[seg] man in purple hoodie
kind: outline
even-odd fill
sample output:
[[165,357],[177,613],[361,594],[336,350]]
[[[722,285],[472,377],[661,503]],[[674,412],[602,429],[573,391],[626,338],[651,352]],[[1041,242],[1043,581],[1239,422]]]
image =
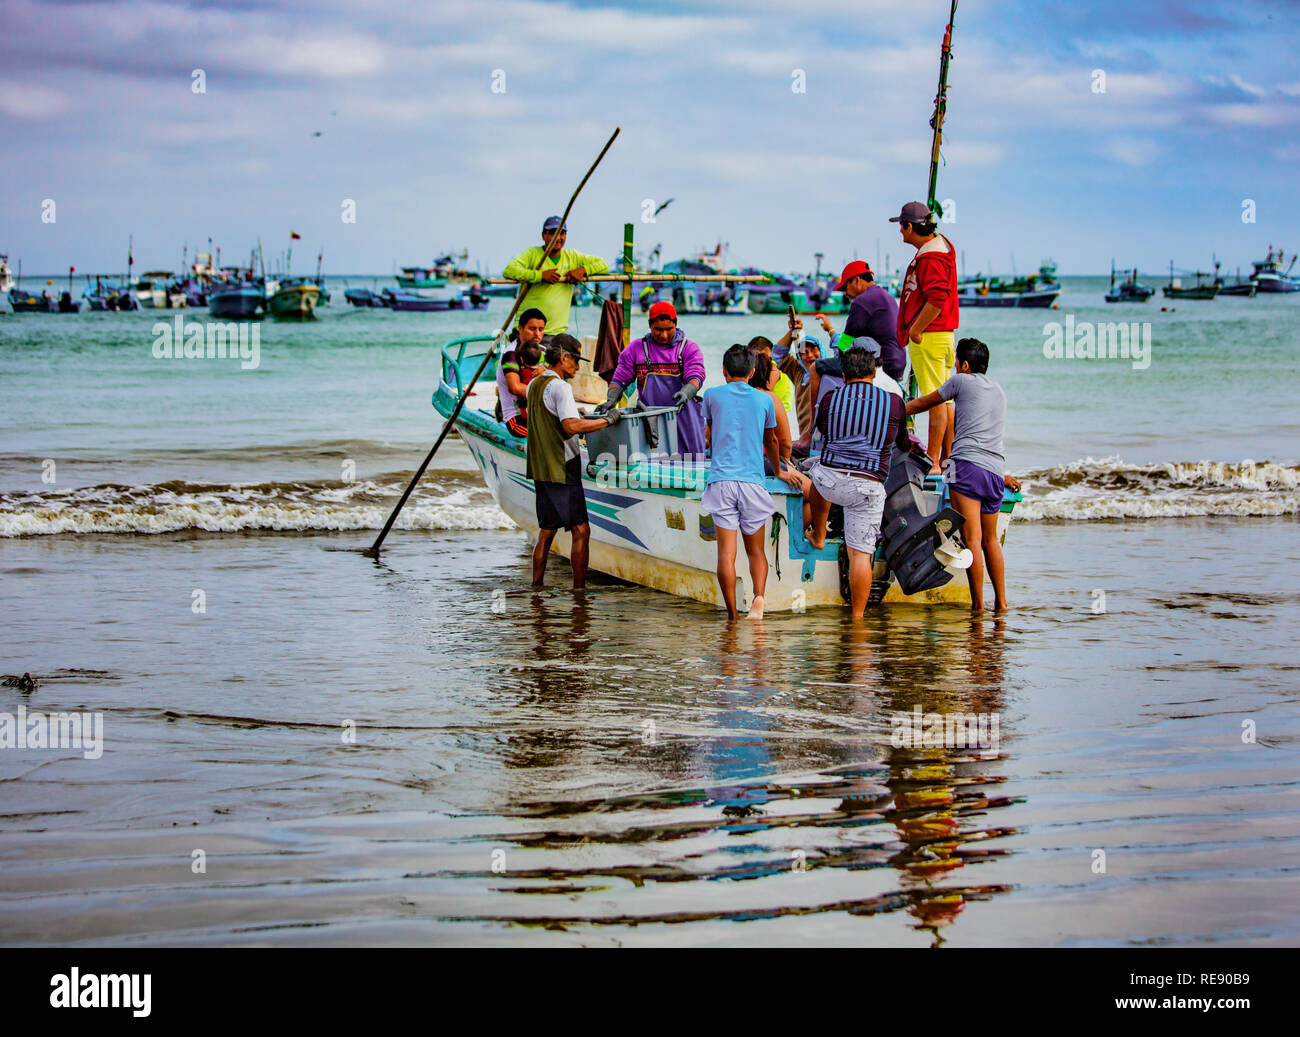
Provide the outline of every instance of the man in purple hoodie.
[[610,383],[607,401],[594,411],[598,417],[616,406],[628,387],[635,381],[639,391],[639,402],[647,408],[673,406],[678,408],[677,428],[679,453],[704,457],[705,451],[705,425],[700,400],[696,398],[706,375],[701,348],[677,328],[677,313],[671,302],[661,301],[651,306],[648,316],[650,332],[641,339],[633,340],[621,353]]

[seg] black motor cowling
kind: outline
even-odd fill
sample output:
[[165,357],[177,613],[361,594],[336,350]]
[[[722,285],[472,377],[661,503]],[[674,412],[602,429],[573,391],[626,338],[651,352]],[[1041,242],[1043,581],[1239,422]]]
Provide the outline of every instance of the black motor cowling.
[[951,580],[952,575],[935,552],[945,541],[962,528],[964,520],[954,508],[942,506],[942,494],[924,489],[924,480],[933,465],[931,460],[923,450],[915,446],[908,453],[893,447],[889,474],[885,484],[886,494],[880,537],[886,564],[906,595],[942,586]]

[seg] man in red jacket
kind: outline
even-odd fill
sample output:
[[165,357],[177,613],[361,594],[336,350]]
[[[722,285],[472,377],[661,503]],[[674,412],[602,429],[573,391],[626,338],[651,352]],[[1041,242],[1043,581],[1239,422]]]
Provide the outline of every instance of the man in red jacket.
[[[910,202],[903,206],[900,215],[889,220],[899,224],[903,241],[918,250],[907,268],[901,292],[898,320],[898,343],[906,346],[920,397],[935,392],[948,377],[955,364],[954,333],[959,324],[956,249],[945,236],[937,234],[933,215],[926,203]],[[933,462],[932,474],[938,474],[952,443],[952,405],[944,404],[931,411],[929,419],[928,452]]]

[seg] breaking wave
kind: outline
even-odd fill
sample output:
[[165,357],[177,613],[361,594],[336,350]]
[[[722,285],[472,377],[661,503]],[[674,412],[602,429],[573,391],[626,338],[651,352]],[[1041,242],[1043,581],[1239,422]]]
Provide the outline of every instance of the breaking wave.
[[1132,464],[1115,457],[1096,459],[1090,457],[1066,465],[1032,471],[1021,478],[1025,499],[1013,512],[1017,521],[1171,518],[1209,516],[1272,516],[1300,514],[1300,468],[1247,460],[1235,464],[1211,461]]
[[[380,529],[409,478],[409,473],[392,473],[357,482],[309,481],[238,484],[171,482],[139,486],[107,484],[66,491],[0,494],[0,538],[68,534],[158,534],[194,530],[225,533],[248,531],[339,531]],[[1081,460],[1066,465],[1030,471],[1021,477],[1025,500],[1014,509],[1016,521],[1061,521],[1229,516],[1300,515],[1300,469],[1263,461],[1131,464],[1114,457]],[[474,471],[442,470],[428,473],[397,521],[396,528],[424,530],[489,530],[514,528]]]
[[[190,530],[217,532],[268,531],[344,531],[382,528],[411,474],[407,473],[348,483],[329,481],[246,484],[196,484],[178,481],[146,486],[103,485],[53,493],[17,493],[0,495],[0,538],[75,533],[159,534]],[[394,525],[399,529],[438,530],[508,529],[514,526],[474,474],[457,472],[428,473]]]

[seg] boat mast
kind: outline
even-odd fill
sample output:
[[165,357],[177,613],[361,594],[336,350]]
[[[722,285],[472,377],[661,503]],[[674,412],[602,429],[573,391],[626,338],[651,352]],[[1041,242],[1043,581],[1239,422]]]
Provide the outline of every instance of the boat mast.
[[943,121],[946,114],[946,101],[948,70],[951,58],[951,36],[958,0],[952,0],[949,19],[942,42],[938,85],[934,106],[934,111],[930,122],[933,132],[927,201],[931,212],[938,216],[942,216],[942,209],[937,200],[937,173],[940,160]]

